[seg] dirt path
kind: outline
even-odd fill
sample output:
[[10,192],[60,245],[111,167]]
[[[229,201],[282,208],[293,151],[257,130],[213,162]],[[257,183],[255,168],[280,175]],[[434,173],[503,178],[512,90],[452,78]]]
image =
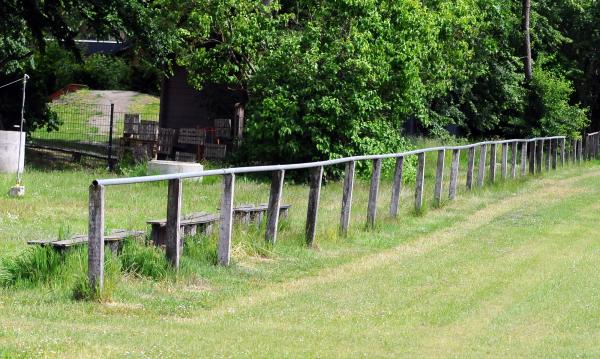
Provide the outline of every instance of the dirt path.
[[107,106],[102,106],[104,112],[100,115],[91,117],[89,120],[89,124],[94,127],[98,128],[98,132],[101,134],[108,134],[110,126],[110,118],[109,105],[114,104],[115,112],[127,112],[130,105],[134,97],[140,94],[140,93],[133,91],[105,90],[94,90],[90,92],[90,98],[93,98],[95,103]]

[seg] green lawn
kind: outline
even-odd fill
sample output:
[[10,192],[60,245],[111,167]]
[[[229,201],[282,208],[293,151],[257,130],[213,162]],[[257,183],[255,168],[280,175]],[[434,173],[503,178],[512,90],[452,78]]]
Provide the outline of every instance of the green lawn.
[[[368,182],[360,180],[355,191],[351,233],[347,239],[336,235],[342,186],[331,181],[322,190],[316,250],[302,246],[307,190],[306,186],[285,184],[284,201],[293,205],[289,221],[283,224],[277,246],[265,246],[261,228],[234,228],[234,266],[221,269],[187,254],[181,272],[156,281],[131,272],[118,275],[111,299],[101,303],[75,301],[70,297],[71,272],[38,284],[24,284],[0,289],[0,352],[6,356],[38,357],[158,356],[347,357],[449,356],[540,357],[596,357],[600,355],[600,273],[596,270],[600,257],[600,242],[596,241],[597,214],[600,207],[600,170],[594,162],[580,167],[570,167],[533,179],[502,182],[469,193],[461,191],[458,200],[416,217],[412,211],[412,182],[403,193],[401,216],[397,220],[386,218],[390,184],[384,181],[378,208],[378,228],[364,231]],[[0,197],[0,258],[13,257],[24,250],[26,240],[56,236],[60,228],[75,233],[85,231],[87,220],[87,187],[92,179],[108,174],[83,171],[49,171],[30,169],[26,175],[27,197],[19,200]],[[147,184],[108,188],[106,202],[107,228],[144,228],[146,219],[164,216],[166,185]],[[220,183],[210,180],[203,183],[184,183],[184,212],[203,210],[216,211]],[[236,203],[266,202],[269,184],[239,177],[236,188]],[[0,188],[8,189],[14,179],[0,176]],[[427,181],[431,186],[433,162],[429,159]],[[200,239],[212,248],[215,237]]]

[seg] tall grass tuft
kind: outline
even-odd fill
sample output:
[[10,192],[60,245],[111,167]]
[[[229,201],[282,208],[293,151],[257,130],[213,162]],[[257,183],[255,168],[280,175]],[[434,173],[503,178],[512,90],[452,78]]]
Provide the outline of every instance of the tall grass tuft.
[[63,259],[61,254],[50,247],[40,246],[36,246],[28,248],[16,257],[10,258],[2,262],[0,266],[0,285],[5,286],[10,286],[18,284],[34,284],[47,281],[50,278],[58,273]]
[[65,261],[63,275],[70,277],[67,281],[71,283],[71,297],[76,300],[84,300],[107,301],[111,299],[118,284],[121,278],[121,263],[118,258],[109,251],[105,251],[104,274],[104,286],[101,292],[98,288],[94,288],[89,285],[87,274],[87,252],[86,247],[82,247],[75,251],[71,252]]
[[148,246],[133,239],[128,238],[124,240],[122,251],[120,257],[121,264],[124,271],[137,274],[155,279],[162,279],[166,277],[170,268],[164,253],[165,252],[153,246]]

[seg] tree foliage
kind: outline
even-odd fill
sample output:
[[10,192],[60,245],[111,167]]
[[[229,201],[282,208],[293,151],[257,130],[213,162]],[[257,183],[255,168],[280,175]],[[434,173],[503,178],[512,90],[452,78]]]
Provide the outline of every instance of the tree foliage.
[[522,0],[516,0],[251,0],[108,0],[100,2],[80,1],[6,0],[0,9],[13,10],[3,26],[0,71],[13,73],[27,65],[28,52],[43,51],[46,38],[54,38],[67,50],[76,35],[93,31],[99,34],[127,37],[145,60],[167,70],[175,63],[189,70],[191,83],[199,89],[208,83],[226,84],[233,90],[248,94],[245,161],[272,162],[316,160],[365,153],[398,151],[407,147],[402,130],[407,121],[416,121],[426,135],[444,135],[450,126],[458,127],[464,135],[479,137],[560,134],[576,136],[587,127],[591,118],[593,127],[600,126],[599,83],[600,4],[594,0],[531,0],[531,40],[534,64],[532,81],[526,83],[523,65]]

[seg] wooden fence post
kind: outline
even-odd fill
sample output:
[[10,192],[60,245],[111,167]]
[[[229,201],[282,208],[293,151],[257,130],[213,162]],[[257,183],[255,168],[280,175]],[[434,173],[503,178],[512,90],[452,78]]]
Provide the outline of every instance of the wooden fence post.
[[578,163],[581,165],[583,161],[583,139],[579,140],[577,140],[577,153]]
[[532,146],[530,146],[529,155],[529,170],[530,174],[534,175],[536,172],[536,167],[537,145],[537,141],[532,141],[528,143]]
[[453,149],[452,155],[451,170],[450,174],[449,191],[449,199],[453,201],[456,197],[458,178],[460,159],[460,149]]
[[502,143],[501,158],[501,177],[504,181],[507,177],[508,165],[508,143]]
[[379,189],[382,163],[382,159],[374,159],[372,162],[372,175],[370,187],[368,203],[367,222],[367,226],[370,228],[374,227],[375,223],[377,208],[377,204]]
[[434,206],[438,208],[441,204],[441,200],[443,187],[443,176],[445,160],[445,150],[438,150],[437,162],[436,175],[434,193]]
[[416,212],[420,212],[422,210],[423,200],[424,179],[425,163],[425,153],[420,153],[416,156],[418,156],[418,161],[416,177],[415,198],[415,208]]
[[511,143],[511,155],[512,153],[511,162],[511,178],[514,179],[516,178],[517,169],[518,155],[518,144],[516,141]]
[[573,139],[572,142],[572,153],[571,151],[572,157],[571,156],[572,162],[572,164],[576,164],[577,162],[577,147],[578,147],[577,143],[577,139]]
[[543,154],[544,140],[538,140],[536,144],[536,173],[542,173],[543,163],[542,165]]
[[318,210],[323,172],[323,167],[321,166],[311,169],[310,176],[310,186],[308,203],[305,233],[306,242],[309,247],[313,246],[316,234],[316,230]]
[[182,184],[181,179],[173,179],[168,181],[168,195],[167,212],[166,235],[166,255],[170,263],[174,268],[178,269],[180,260],[182,246],[181,241],[181,232],[180,228],[181,214]]
[[550,139],[549,138],[547,149],[548,147],[547,154],[545,160],[546,160],[545,163],[546,171],[549,172],[551,168],[553,153],[553,147],[552,142],[554,142]]
[[482,144],[481,146],[480,144],[480,156],[478,172],[478,176],[477,183],[480,188],[484,185],[485,174],[486,160],[487,144]]
[[559,149],[559,139],[555,139],[554,142],[552,157],[552,169],[556,170],[558,166],[559,159],[558,155],[559,155],[558,147]]
[[589,158],[589,144],[590,146],[589,136],[584,134],[583,138],[582,136],[582,141],[585,141],[585,146],[583,149],[583,155],[586,160]]
[[284,170],[281,170],[273,172],[272,177],[269,200],[268,204],[266,225],[265,240],[270,243],[275,243],[277,239],[278,225],[282,194],[284,182],[285,172]]
[[521,177],[525,177],[526,176],[526,172],[528,147],[528,143],[527,141],[523,141],[521,145]]
[[224,266],[230,265],[233,217],[234,190],[235,186],[235,174],[223,174],[222,191],[223,189],[220,208],[219,234],[218,251],[218,264]]
[[340,232],[343,236],[347,235],[348,230],[350,221],[352,203],[353,187],[355,172],[355,161],[351,161],[346,163],[345,168],[345,175],[343,185],[342,203],[340,225]]
[[100,185],[91,185],[89,189],[89,212],[88,235],[88,278],[90,287],[102,292],[104,281],[104,187]]
[[566,158],[566,140],[567,139],[563,138],[561,139],[560,140],[561,146],[560,159],[560,163],[561,167],[563,167],[565,166]]
[[403,175],[403,167],[404,157],[403,156],[396,158],[396,164],[394,174],[392,189],[390,208],[390,214],[393,218],[397,218],[398,212],[399,202],[402,189]]
[[490,180],[493,184],[494,183],[496,179],[496,147],[497,147],[496,143],[492,143],[490,147]]
[[466,182],[466,186],[468,190],[471,190],[473,187],[474,164],[475,162],[475,148],[474,146],[469,148],[467,158],[467,165]]

